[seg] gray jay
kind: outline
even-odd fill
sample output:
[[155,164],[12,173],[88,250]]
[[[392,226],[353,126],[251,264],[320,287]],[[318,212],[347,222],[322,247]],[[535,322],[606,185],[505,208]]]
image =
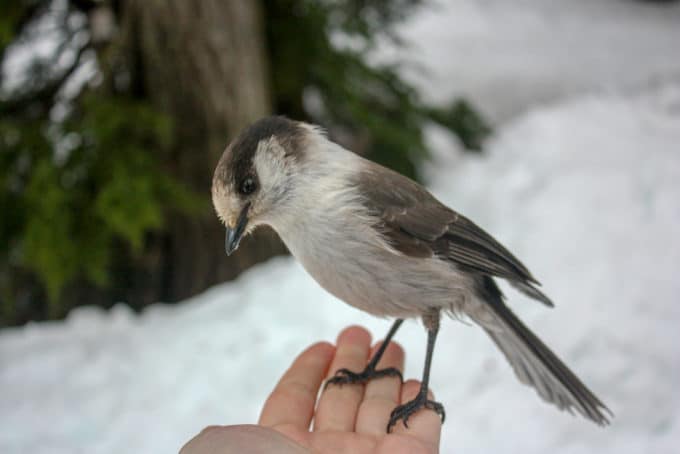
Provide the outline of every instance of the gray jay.
[[534,387],[540,397],[561,409],[577,412],[600,425],[608,424],[608,409],[554,353],[518,319],[507,306],[495,279],[504,279],[517,290],[548,306],[554,305],[537,287],[539,283],[524,265],[496,240],[468,219],[442,204],[420,185],[401,175],[361,157],[330,141],[319,127],[281,117],[267,117],[249,126],[228,146],[216,167],[212,185],[212,199],[217,215],[226,226],[226,253],[230,254],[236,250],[242,237],[259,225],[270,225],[311,276],[327,291],[350,305],[377,316],[396,319],[381,347],[362,372],[340,369],[327,383],[333,385],[363,383],[377,377],[402,375],[395,369],[378,370],[376,366],[387,345],[405,318],[420,316],[428,333],[426,356],[420,391],[416,398],[395,408],[387,427],[388,432],[401,419],[406,426],[409,416],[423,408],[435,411],[444,419],[445,413],[441,404],[428,399],[427,392],[432,355],[442,313],[458,318],[465,316],[483,328],[506,357],[521,382]]

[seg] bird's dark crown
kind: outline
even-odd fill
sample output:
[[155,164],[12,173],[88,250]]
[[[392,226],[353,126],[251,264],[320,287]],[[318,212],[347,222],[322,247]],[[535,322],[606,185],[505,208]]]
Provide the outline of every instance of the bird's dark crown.
[[300,123],[289,119],[283,116],[271,116],[260,119],[242,131],[231,143],[220,160],[215,173],[215,180],[223,185],[237,185],[248,176],[253,176],[253,159],[259,143],[273,137],[285,150],[287,155],[299,153],[302,148],[302,142],[306,131]]

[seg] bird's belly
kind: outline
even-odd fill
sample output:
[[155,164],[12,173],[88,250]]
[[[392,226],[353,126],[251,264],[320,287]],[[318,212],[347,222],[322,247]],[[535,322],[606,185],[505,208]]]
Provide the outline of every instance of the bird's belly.
[[347,241],[344,247],[336,242],[332,248],[321,246],[314,248],[314,244],[306,244],[302,247],[289,247],[292,253],[300,262],[309,274],[327,291],[348,304],[376,316],[405,318],[419,316],[428,308],[433,307],[456,311],[457,302],[464,298],[466,284],[456,278],[456,273],[445,264],[425,259],[417,259],[399,256],[389,251],[375,248],[371,253],[372,245],[360,245]]
[[298,258],[305,269],[325,290],[346,303],[359,309],[377,316],[400,316],[391,301],[385,293],[377,284],[378,279],[373,270],[367,270],[353,258],[337,254],[328,258],[304,256]]

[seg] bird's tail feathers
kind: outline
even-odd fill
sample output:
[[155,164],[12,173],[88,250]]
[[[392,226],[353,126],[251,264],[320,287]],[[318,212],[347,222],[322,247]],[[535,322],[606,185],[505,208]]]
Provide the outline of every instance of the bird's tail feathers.
[[561,409],[571,412],[575,410],[583,416],[599,425],[608,425],[610,411],[554,353],[534,334],[525,326],[505,304],[499,290],[498,296],[489,306],[498,322],[493,329],[485,328],[488,334],[504,354],[510,363],[520,381],[535,388],[540,397]]

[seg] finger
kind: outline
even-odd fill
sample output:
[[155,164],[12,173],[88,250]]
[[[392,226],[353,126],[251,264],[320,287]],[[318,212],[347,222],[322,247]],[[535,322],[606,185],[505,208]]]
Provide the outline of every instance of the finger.
[[[315,417],[314,426],[314,431],[352,431],[354,428],[357,411],[363,396],[363,385],[357,384],[332,385],[325,389],[320,398]],[[343,330],[338,337],[335,356],[329,370],[330,377],[340,368],[346,368],[352,371],[359,372],[365,368],[370,347],[370,334],[363,328],[354,326]]]
[[[374,435],[384,435],[391,412],[400,402],[401,388],[401,381],[399,377],[383,377],[369,382],[365,388],[363,400],[360,405],[356,423],[356,432]],[[397,344],[392,341],[388,346],[377,366],[377,370],[392,367],[403,372],[404,350]],[[375,353],[380,344],[374,347],[371,356]]]
[[[438,446],[441,432],[441,418],[437,413],[431,410],[423,408],[412,415],[408,420],[408,428],[405,427],[402,420],[398,421],[393,429],[393,433],[408,435],[417,438],[426,444]],[[409,380],[402,386],[401,399],[402,404],[407,402],[415,398],[420,388],[420,383],[415,380]],[[433,400],[434,398],[432,392],[428,390],[428,399]]]
[[308,430],[314,411],[314,407],[318,390],[327,372],[335,351],[334,347],[328,343],[318,343],[311,346],[298,356],[289,369],[282,377],[268,398],[264,406],[258,423],[265,426],[272,426],[284,424],[291,424],[304,430]]

